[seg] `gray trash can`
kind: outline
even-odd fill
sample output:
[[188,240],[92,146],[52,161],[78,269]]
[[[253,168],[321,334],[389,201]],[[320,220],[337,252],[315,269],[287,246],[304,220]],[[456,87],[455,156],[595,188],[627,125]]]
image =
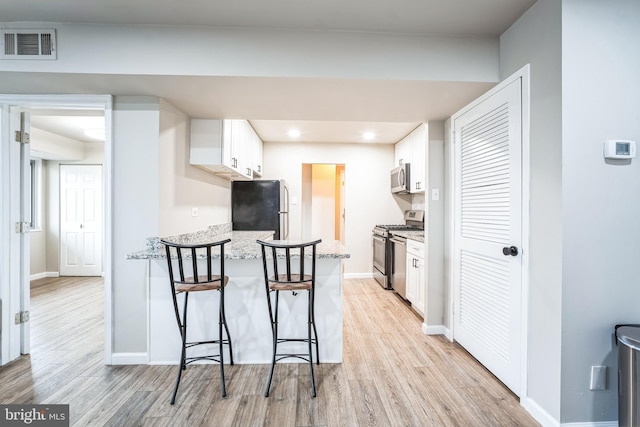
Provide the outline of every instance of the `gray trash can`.
[[639,379],[640,371],[640,326],[635,325],[633,326],[622,326],[616,327],[616,333],[618,348],[618,367],[619,427],[631,427],[640,426],[640,383]]

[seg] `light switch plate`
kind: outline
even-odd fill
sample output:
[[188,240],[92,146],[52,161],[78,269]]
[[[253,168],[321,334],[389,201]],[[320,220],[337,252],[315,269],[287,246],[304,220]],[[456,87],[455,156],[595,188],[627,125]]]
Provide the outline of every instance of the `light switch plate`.
[[440,199],[439,194],[439,189],[432,189],[432,200],[435,201],[436,201]]
[[590,390],[605,390],[606,388],[607,370],[607,366],[592,366],[591,371]]
[[197,207],[193,207],[192,210],[192,217],[197,217],[199,212],[198,213],[198,209]]

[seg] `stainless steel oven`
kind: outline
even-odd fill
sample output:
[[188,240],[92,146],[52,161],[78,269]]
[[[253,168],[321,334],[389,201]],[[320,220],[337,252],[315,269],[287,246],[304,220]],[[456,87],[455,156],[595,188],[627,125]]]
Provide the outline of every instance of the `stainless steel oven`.
[[373,240],[373,275],[375,280],[384,288],[390,288],[390,284],[387,273],[388,238],[385,233],[381,234],[379,230],[377,234],[375,227],[372,238]]
[[[392,275],[394,267],[393,244],[391,240],[391,230],[423,229],[424,221],[424,211],[420,210],[409,210],[405,212],[405,218],[406,224],[384,225],[376,225],[372,231],[373,253],[373,275],[376,281],[385,289],[393,289]],[[402,288],[402,284],[397,284]]]

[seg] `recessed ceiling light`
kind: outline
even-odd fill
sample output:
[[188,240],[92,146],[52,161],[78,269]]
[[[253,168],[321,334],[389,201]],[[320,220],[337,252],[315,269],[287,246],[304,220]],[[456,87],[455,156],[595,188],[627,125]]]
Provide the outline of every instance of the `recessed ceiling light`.
[[295,129],[292,129],[288,131],[288,136],[292,138],[296,138],[300,137],[301,133],[299,130]]
[[376,135],[375,134],[375,133],[371,131],[366,131],[368,132],[364,132],[362,136],[364,140],[370,141],[374,139]]

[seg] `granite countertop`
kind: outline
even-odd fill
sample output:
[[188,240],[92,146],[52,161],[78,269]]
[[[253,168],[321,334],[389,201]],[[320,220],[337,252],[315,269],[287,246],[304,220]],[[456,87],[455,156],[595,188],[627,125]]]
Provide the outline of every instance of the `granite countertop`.
[[[272,240],[274,231],[231,231],[231,223],[221,225],[211,226],[205,230],[196,232],[164,237],[162,239],[173,243],[196,244],[207,243],[231,239],[229,243],[225,245],[225,259],[261,259],[260,247],[255,240]],[[149,259],[162,260],[166,259],[166,253],[159,237],[147,238],[147,249],[127,254],[126,259]],[[317,258],[350,258],[343,245],[338,241],[321,242],[317,247]],[[197,257],[205,257],[204,252]]]
[[391,234],[424,243],[425,239],[424,232],[423,230],[418,231],[412,230],[393,230],[392,229]]

